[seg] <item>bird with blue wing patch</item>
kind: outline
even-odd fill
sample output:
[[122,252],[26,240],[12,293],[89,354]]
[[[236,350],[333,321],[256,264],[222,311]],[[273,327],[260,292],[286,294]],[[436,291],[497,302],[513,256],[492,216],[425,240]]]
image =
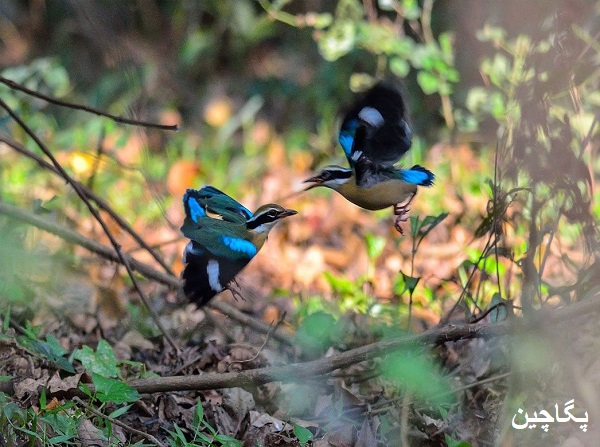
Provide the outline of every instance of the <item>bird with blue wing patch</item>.
[[258,252],[266,240],[269,232],[277,222],[286,217],[297,213],[293,210],[287,209],[275,204],[263,205],[253,213],[232,198],[212,186],[205,186],[199,190],[187,189],[183,199],[185,218],[180,231],[190,240],[185,249],[183,258],[185,266],[182,276],[184,295],[199,306],[203,306],[214,296],[225,289],[234,278],[250,261]]
[[378,210],[392,206],[396,216],[395,227],[398,232],[403,233],[400,223],[407,220],[408,207],[416,194],[418,186],[432,186],[435,174],[420,165],[416,165],[409,169],[405,169],[393,166],[411,147],[412,135],[408,121],[406,105],[399,89],[390,83],[379,82],[358,99],[344,116],[338,138],[351,167],[328,166],[315,176],[304,181],[311,184],[305,190],[321,186],[335,190],[352,203],[369,210]]

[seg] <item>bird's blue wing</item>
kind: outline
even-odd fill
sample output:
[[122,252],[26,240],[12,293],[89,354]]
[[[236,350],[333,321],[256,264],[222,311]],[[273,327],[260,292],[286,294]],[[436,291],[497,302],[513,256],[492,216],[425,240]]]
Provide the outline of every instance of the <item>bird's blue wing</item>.
[[407,183],[419,186],[432,186],[435,178],[433,173],[427,169],[419,165],[415,165],[409,169],[400,169],[392,167],[390,168],[378,166],[374,164],[362,156],[356,163],[355,167],[356,179],[357,185],[362,188],[369,188],[378,183],[384,182],[388,180],[400,180]]
[[415,165],[409,169],[402,169],[396,170],[400,176],[405,182],[415,184],[419,186],[429,186],[433,185],[434,180],[435,176],[432,172],[425,168],[419,165]]
[[195,242],[205,250],[213,255],[233,260],[240,259],[252,259],[258,251],[255,245],[249,240],[245,238],[247,231],[244,224],[234,224],[230,222],[214,219],[199,219],[198,222],[185,222],[181,228],[182,233],[188,238]]
[[221,220],[238,224],[244,223],[253,215],[248,209],[232,198],[221,191],[211,186],[205,186],[199,190],[188,189],[184,195],[183,200],[186,216],[186,220],[190,220],[195,223],[200,219],[208,218]]

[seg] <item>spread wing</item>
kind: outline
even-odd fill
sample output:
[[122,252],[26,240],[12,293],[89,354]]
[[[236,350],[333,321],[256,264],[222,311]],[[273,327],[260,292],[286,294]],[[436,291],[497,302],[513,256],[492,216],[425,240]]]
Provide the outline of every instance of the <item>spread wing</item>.
[[400,90],[392,84],[381,82],[373,87],[360,99],[356,102],[344,117],[338,139],[351,166],[354,167],[357,161],[363,156],[377,166],[390,167],[400,159],[409,149],[411,145],[411,131],[408,123],[407,110]]

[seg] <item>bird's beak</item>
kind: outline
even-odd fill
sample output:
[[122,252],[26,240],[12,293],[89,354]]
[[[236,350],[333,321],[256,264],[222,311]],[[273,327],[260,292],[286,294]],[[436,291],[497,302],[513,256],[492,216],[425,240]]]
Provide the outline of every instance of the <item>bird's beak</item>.
[[298,213],[296,210],[290,209],[286,209],[280,213],[279,216],[280,217],[282,218],[294,215]]
[[303,181],[303,183],[312,183],[303,190],[307,191],[315,187],[319,186],[323,183],[323,179],[322,178],[318,176],[314,176]]

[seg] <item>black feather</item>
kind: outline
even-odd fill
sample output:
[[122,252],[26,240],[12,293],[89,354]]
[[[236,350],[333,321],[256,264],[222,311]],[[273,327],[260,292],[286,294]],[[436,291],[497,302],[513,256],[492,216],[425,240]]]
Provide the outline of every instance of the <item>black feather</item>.
[[[186,266],[182,274],[183,284],[183,290],[186,297],[200,307],[206,304],[217,294],[224,290],[234,278],[248,263],[250,259],[241,259],[235,260],[220,258],[210,253],[204,249],[195,241],[191,241],[186,248],[184,255],[184,262]],[[219,268],[218,283],[221,286],[215,289],[211,283],[208,273],[208,266],[211,261],[216,262]]]
[[[407,109],[402,95],[398,87],[386,82],[380,82],[366,92],[364,96],[357,101],[345,116],[340,132],[346,135],[354,133],[354,139],[349,157],[350,163],[354,163],[358,157],[352,158],[356,153],[361,152],[369,160],[376,165],[390,167],[400,159],[409,149],[411,145],[411,131],[409,126]],[[361,114],[366,108],[375,109],[380,115],[383,121],[364,119]]]

